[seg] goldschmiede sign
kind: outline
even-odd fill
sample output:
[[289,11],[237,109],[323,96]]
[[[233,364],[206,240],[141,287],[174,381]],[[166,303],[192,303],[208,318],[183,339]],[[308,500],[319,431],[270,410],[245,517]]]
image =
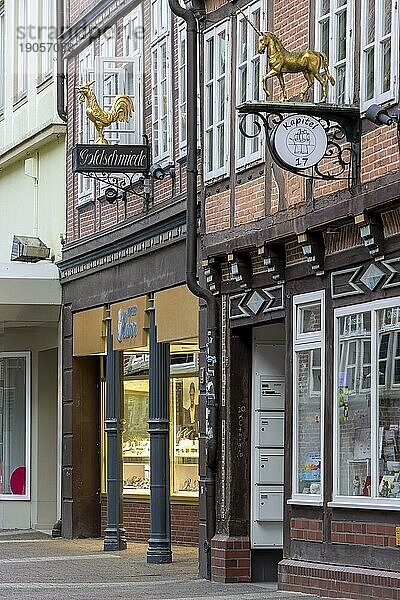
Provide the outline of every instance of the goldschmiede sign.
[[149,145],[104,145],[78,144],[73,149],[73,171],[79,173],[97,172],[98,173],[144,173],[148,172],[150,167],[150,150]]

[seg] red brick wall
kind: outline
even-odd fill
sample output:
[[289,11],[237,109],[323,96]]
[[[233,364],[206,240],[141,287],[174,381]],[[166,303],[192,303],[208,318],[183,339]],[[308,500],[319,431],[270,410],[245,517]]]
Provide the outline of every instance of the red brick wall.
[[396,572],[382,571],[349,567],[328,565],[285,559],[278,565],[279,579],[279,590],[319,595],[323,597],[359,600],[392,600],[400,598],[400,573]]
[[331,525],[332,537],[332,542],[336,543],[357,544],[372,546],[396,547],[396,525],[376,524],[371,523],[353,522],[333,521]]
[[250,542],[248,537],[232,537],[221,535],[217,535],[212,539],[211,548],[211,559],[212,581],[226,583],[245,583],[250,582],[251,578]]
[[314,519],[292,518],[290,525],[291,538],[294,539],[321,542],[323,541],[322,526],[322,521]]
[[[199,524],[198,505],[186,505],[173,503],[171,506],[171,538],[173,544],[182,545],[190,545],[197,546],[199,537]],[[149,502],[131,501],[124,501],[123,514],[123,520],[126,531],[127,539],[139,542],[147,542],[150,536],[150,506]],[[107,499],[102,497],[101,510],[101,516],[102,534],[103,536],[106,525],[107,511]]]

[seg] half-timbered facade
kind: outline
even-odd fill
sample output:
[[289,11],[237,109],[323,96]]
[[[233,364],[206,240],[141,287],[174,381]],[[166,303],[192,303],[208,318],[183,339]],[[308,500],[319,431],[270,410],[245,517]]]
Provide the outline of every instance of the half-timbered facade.
[[[105,506],[98,446],[102,405],[98,390],[103,381],[104,307],[173,289],[185,283],[184,257],[187,131],[187,102],[199,104],[199,228],[203,271],[198,274],[218,300],[221,343],[218,398],[219,421],[214,535],[210,545],[201,544],[200,563],[211,553],[210,576],[217,581],[279,580],[280,589],[359,598],[370,597],[377,588],[389,599],[400,578],[397,562],[396,531],[400,493],[400,412],[396,389],[400,384],[400,282],[399,141],[396,123],[378,127],[365,118],[365,112],[373,103],[396,115],[399,90],[399,14],[396,0],[211,1],[197,11],[199,35],[199,97],[188,99],[184,89],[189,76],[186,25],[173,17],[165,0],[136,3],[109,1],[98,3],[71,1],[70,22],[63,41],[68,62],[69,151],[76,142],[92,142],[95,133],[73,91],[78,82],[93,80],[98,102],[106,111],[116,93],[127,93],[135,100],[134,118],[127,124],[109,129],[110,143],[137,143],[145,133],[151,141],[153,163],[175,167],[175,177],[154,182],[150,206],[131,190],[109,204],[103,185],[72,173],[70,157],[67,167],[67,240],[61,265],[64,296],[64,534],[96,533],[100,526],[99,505]],[[266,54],[258,54],[258,31],[272,30],[289,51],[315,48],[327,53],[335,86],[329,86],[328,104],[358,106],[361,145],[354,173],[330,180],[299,176],[280,168],[272,158],[262,126],[246,137],[246,122],[241,126],[237,105],[265,99],[260,77],[268,70]],[[146,454],[145,431],[135,430],[135,420],[146,423],[146,348],[126,345],[125,421],[130,419],[126,443],[125,524],[134,539],[147,539],[148,515],[146,460],[133,460]],[[177,466],[189,468],[173,497],[172,521],[176,540],[195,542],[196,535],[186,524],[196,524],[196,474],[184,443],[172,438]],[[187,408],[184,398],[197,369],[197,335],[190,326],[186,335],[164,337],[191,356],[171,371],[172,430],[179,432],[178,402]],[[304,84],[302,75],[286,75],[288,95],[295,98]],[[279,86],[270,79],[269,89],[279,102]],[[309,91],[308,102],[320,100],[320,90]],[[91,320],[91,334],[81,336],[81,326]],[[200,340],[206,340],[205,318],[200,319]],[[204,397],[200,399],[200,424],[205,414]],[[201,368],[199,386],[205,386],[205,368]],[[76,449],[80,436],[86,441],[82,451]]]

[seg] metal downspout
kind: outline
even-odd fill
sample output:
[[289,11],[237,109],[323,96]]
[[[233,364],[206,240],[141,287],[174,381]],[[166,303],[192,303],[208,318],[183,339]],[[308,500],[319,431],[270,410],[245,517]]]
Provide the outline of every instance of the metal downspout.
[[200,286],[197,277],[197,185],[198,181],[197,158],[198,137],[197,130],[198,115],[197,92],[197,73],[198,69],[197,50],[197,20],[193,11],[182,7],[177,0],[168,0],[173,13],[187,22],[187,61],[186,66],[187,98],[187,223],[186,246],[186,283],[192,293],[206,302],[207,306],[206,386],[205,401],[206,416],[205,431],[205,456],[206,468],[203,474],[200,466],[199,496],[200,528],[200,575],[211,580],[211,540],[215,534],[216,520],[216,502],[215,485],[217,462],[219,411],[218,397],[219,389],[219,341],[218,304],[216,299],[208,289]]
[[57,0],[56,9],[56,17],[57,39],[57,93],[57,112],[62,121],[67,122],[67,111],[65,103],[65,80],[66,78],[64,66],[63,44],[60,38],[64,30],[64,0]]

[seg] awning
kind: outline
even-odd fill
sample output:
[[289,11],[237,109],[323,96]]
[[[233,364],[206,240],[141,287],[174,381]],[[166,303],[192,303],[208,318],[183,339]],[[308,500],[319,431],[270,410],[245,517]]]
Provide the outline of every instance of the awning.
[[59,271],[56,265],[52,263],[43,261],[36,263],[22,263],[16,262],[0,263],[0,321],[14,324],[17,326],[23,323],[58,322],[60,317],[61,295],[61,288],[59,280]]

